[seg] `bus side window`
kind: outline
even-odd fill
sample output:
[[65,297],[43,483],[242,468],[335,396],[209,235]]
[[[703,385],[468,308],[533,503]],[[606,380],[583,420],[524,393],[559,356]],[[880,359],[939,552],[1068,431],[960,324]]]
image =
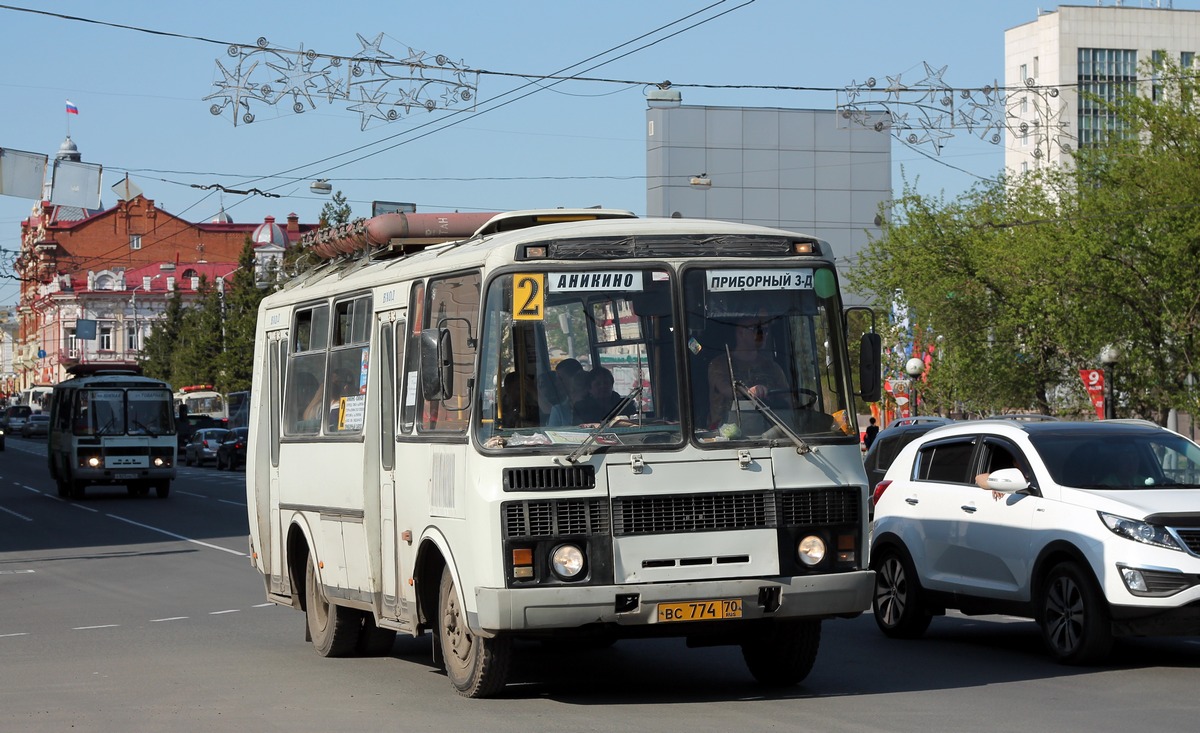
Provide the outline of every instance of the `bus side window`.
[[479,334],[478,316],[481,298],[481,276],[477,271],[430,281],[426,326],[449,329],[453,348],[453,385],[451,396],[446,400],[426,402],[422,407],[421,431],[466,431],[469,419],[472,379]]

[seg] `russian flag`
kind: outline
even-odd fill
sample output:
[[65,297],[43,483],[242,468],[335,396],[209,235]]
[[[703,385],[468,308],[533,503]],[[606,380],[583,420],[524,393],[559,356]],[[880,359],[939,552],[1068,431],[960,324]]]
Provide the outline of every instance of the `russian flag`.
[[77,115],[79,114],[78,107],[69,100],[66,100],[66,114],[72,114]]

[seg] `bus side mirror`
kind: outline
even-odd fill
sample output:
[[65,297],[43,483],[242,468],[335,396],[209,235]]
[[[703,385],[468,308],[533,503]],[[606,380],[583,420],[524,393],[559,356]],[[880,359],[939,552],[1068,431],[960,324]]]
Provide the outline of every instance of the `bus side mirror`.
[[874,332],[869,332],[862,335],[860,343],[859,373],[860,395],[865,402],[878,402],[881,398],[881,338],[879,334]]
[[453,348],[449,329],[440,328],[427,328],[420,333],[420,345],[421,385],[424,399],[438,401],[448,399],[453,393]]

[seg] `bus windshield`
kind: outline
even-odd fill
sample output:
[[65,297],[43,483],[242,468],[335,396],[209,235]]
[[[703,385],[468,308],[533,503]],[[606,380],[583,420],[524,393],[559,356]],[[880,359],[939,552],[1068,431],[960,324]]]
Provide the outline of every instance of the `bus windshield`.
[[679,374],[672,303],[672,277],[666,269],[641,268],[534,271],[498,276],[488,285],[480,378],[476,387],[478,439],[485,448],[548,447],[569,451],[589,439],[599,447],[676,445],[682,442]]
[[73,409],[72,421],[75,435],[143,435],[156,436],[174,432],[171,393],[163,389],[87,389],[78,391]]
[[690,374],[692,422],[696,439],[700,444],[785,438],[789,430],[800,436],[845,437],[853,428],[846,411],[848,387],[840,381],[844,349],[835,275],[828,268],[689,268],[683,276],[688,369]]

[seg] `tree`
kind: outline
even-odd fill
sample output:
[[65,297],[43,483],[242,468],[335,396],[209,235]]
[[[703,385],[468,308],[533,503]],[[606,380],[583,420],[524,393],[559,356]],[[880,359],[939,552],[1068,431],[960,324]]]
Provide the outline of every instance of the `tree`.
[[259,304],[269,291],[257,283],[256,266],[252,241],[247,238],[239,260],[239,265],[226,287],[224,321],[225,329],[224,350],[219,359],[219,374],[216,383],[218,391],[230,392],[250,389],[252,377],[254,342]]
[[322,208],[320,216],[320,221],[322,226],[334,226],[347,223],[351,220],[352,211],[344,194],[339,190],[332,195],[331,201],[327,202]]
[[222,294],[202,275],[198,288],[199,300],[196,307],[185,310],[181,329],[172,360],[172,374],[174,386],[201,384],[215,384],[218,377],[218,365],[223,349],[223,339]]
[[184,312],[181,292],[176,288],[167,300],[163,318],[155,322],[145,340],[140,359],[145,375],[164,380],[176,384],[172,373],[173,363],[173,355],[176,349],[183,326]]
[[1118,387],[1121,416],[1143,416],[1164,422],[1169,407],[1198,412],[1200,398],[1195,387],[1197,337],[1200,332],[1200,183],[1200,122],[1195,114],[1196,76],[1168,60],[1142,74],[1155,81],[1155,94],[1129,95],[1107,104],[1118,123],[1108,141],[1076,152],[1072,165],[981,184],[950,203],[920,196],[907,185],[881,238],[871,242],[850,274],[851,287],[889,308],[898,303],[920,327],[943,337],[943,357],[932,371],[926,394],[973,401],[991,411],[1007,408],[1089,412],[1077,369],[1096,366],[1101,348],[1110,342],[1122,347]]

